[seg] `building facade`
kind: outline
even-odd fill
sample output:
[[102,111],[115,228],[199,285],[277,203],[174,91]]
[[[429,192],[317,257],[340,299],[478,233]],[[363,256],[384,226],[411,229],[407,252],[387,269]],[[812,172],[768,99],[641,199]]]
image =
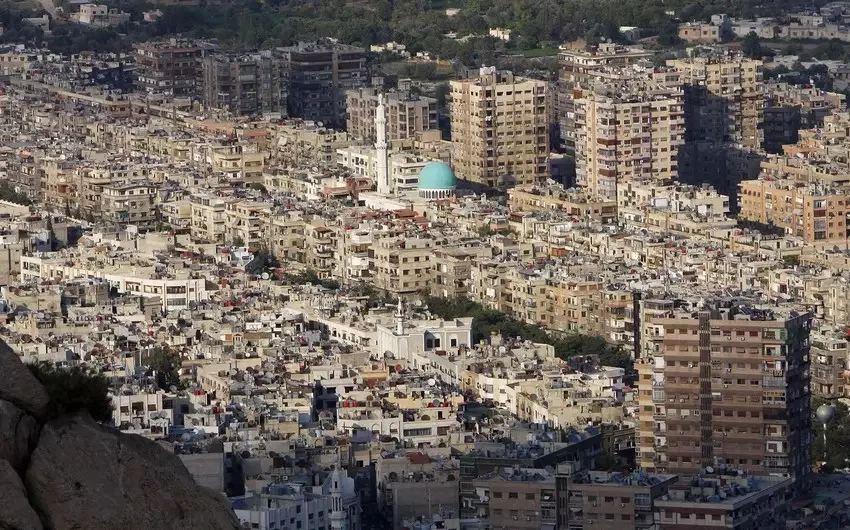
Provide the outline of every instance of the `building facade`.
[[281,62],[269,53],[257,53],[242,55],[218,55],[205,57],[201,64],[203,82],[202,91],[202,100],[207,107],[222,109],[238,115],[270,114],[272,113],[286,115],[287,99],[287,91],[281,69]]
[[202,48],[191,42],[172,39],[168,41],[139,43],[134,48],[136,70],[136,89],[149,94],[161,94],[177,96],[194,96],[198,77],[200,64],[199,60],[203,54]]
[[[407,90],[384,92],[384,103],[386,115],[387,141],[391,144],[395,141],[415,138],[417,132],[437,129],[437,99],[414,95]],[[373,142],[376,140],[376,130],[375,119],[380,89],[365,87],[348,91],[347,96],[347,130],[350,135],[361,140]]]
[[809,355],[810,313],[784,314],[732,302],[724,301],[695,311],[675,310],[667,316],[653,319],[649,332],[653,339],[638,364],[640,387],[639,395],[638,464],[643,470],[692,476],[705,467],[725,463],[754,474],[783,474],[804,485],[811,470],[811,425]]
[[508,72],[498,72],[493,68],[482,68],[477,78],[451,82],[452,161],[458,177],[492,188],[502,189],[524,184],[530,184],[547,177],[549,144],[546,84],[541,81],[519,78]]
[[294,46],[277,49],[275,54],[283,60],[284,73],[288,90],[288,109],[291,116],[322,123],[326,126],[340,128],[345,124],[346,108],[346,94],[348,90],[359,88],[368,85],[369,77],[366,62],[366,51],[362,48],[321,41],[309,43],[300,43]]

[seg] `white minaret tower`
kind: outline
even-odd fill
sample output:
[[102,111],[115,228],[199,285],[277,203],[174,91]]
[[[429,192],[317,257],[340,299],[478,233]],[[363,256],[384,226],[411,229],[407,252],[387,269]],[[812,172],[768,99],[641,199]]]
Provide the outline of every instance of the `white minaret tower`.
[[403,304],[401,298],[399,297],[397,306],[396,321],[396,334],[400,336],[405,334],[405,317],[404,313]]
[[386,138],[386,126],[387,122],[386,115],[386,108],[384,104],[384,95],[382,93],[378,95],[378,105],[376,111],[375,123],[376,127],[376,138],[377,140],[375,144],[377,160],[377,194],[388,196],[391,192],[391,189],[388,166],[388,146]]
[[331,483],[330,492],[332,499],[332,510],[329,517],[332,530],[344,530],[347,526],[347,517],[342,505],[342,489],[341,482],[342,476],[338,465],[331,474]]

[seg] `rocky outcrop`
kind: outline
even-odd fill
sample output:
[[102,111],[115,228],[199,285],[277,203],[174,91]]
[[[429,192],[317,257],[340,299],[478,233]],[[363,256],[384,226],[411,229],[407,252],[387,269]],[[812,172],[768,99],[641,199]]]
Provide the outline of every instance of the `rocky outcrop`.
[[0,400],[0,460],[6,460],[18,472],[24,472],[31,453],[34,449],[38,438],[38,423],[34,417],[26,414],[11,403],[7,401]]
[[0,341],[0,399],[10,402],[25,412],[41,417],[44,413],[49,400],[46,390],[29,370],[20,360],[16,353],[9,348],[6,344]]
[[[238,529],[238,521],[228,507],[225,511],[219,495],[200,489],[177,456],[162,449],[158,444],[138,436],[122,434],[102,427],[85,414],[76,417],[48,423],[43,429],[25,476],[25,482],[31,500],[49,528],[186,529]],[[91,509],[87,509],[84,499],[92,499]]]
[[197,485],[179,458],[156,443],[135,435],[127,435],[98,424],[86,413],[46,421],[44,415],[48,409],[48,393],[8,347],[0,341],[0,530],[36,530],[95,529],[147,530],[152,529],[197,530],[239,529],[239,523],[224,497]]
[[21,530],[42,530],[43,528],[38,516],[29,503],[27,497],[27,492],[17,473],[7,461],[0,459],[0,529]]

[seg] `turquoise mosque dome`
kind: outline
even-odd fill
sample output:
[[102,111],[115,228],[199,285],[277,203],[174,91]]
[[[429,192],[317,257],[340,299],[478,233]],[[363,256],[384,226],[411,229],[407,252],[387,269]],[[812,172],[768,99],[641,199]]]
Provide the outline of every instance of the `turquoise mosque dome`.
[[457,180],[453,170],[448,164],[440,161],[434,161],[425,165],[420,172],[419,176],[419,180],[417,188],[421,197],[428,198],[441,198],[453,195],[457,184]]

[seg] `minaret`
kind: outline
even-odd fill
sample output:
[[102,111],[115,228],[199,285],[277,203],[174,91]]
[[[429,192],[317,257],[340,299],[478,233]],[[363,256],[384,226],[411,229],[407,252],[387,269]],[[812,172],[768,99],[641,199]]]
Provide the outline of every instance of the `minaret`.
[[377,140],[375,144],[377,161],[377,193],[385,196],[390,194],[391,190],[388,166],[388,146],[386,138],[386,126],[387,122],[386,115],[386,108],[384,104],[384,96],[382,93],[378,95],[378,105],[376,111],[375,123],[376,127],[376,138]]
[[402,301],[400,297],[399,297],[398,301],[396,319],[396,334],[400,336],[404,334],[405,319]]
[[341,482],[342,476],[339,470],[339,466],[336,466],[331,475],[331,486],[329,491],[332,498],[332,510],[329,517],[332,530],[344,530],[347,526],[347,518],[342,505],[342,491]]

